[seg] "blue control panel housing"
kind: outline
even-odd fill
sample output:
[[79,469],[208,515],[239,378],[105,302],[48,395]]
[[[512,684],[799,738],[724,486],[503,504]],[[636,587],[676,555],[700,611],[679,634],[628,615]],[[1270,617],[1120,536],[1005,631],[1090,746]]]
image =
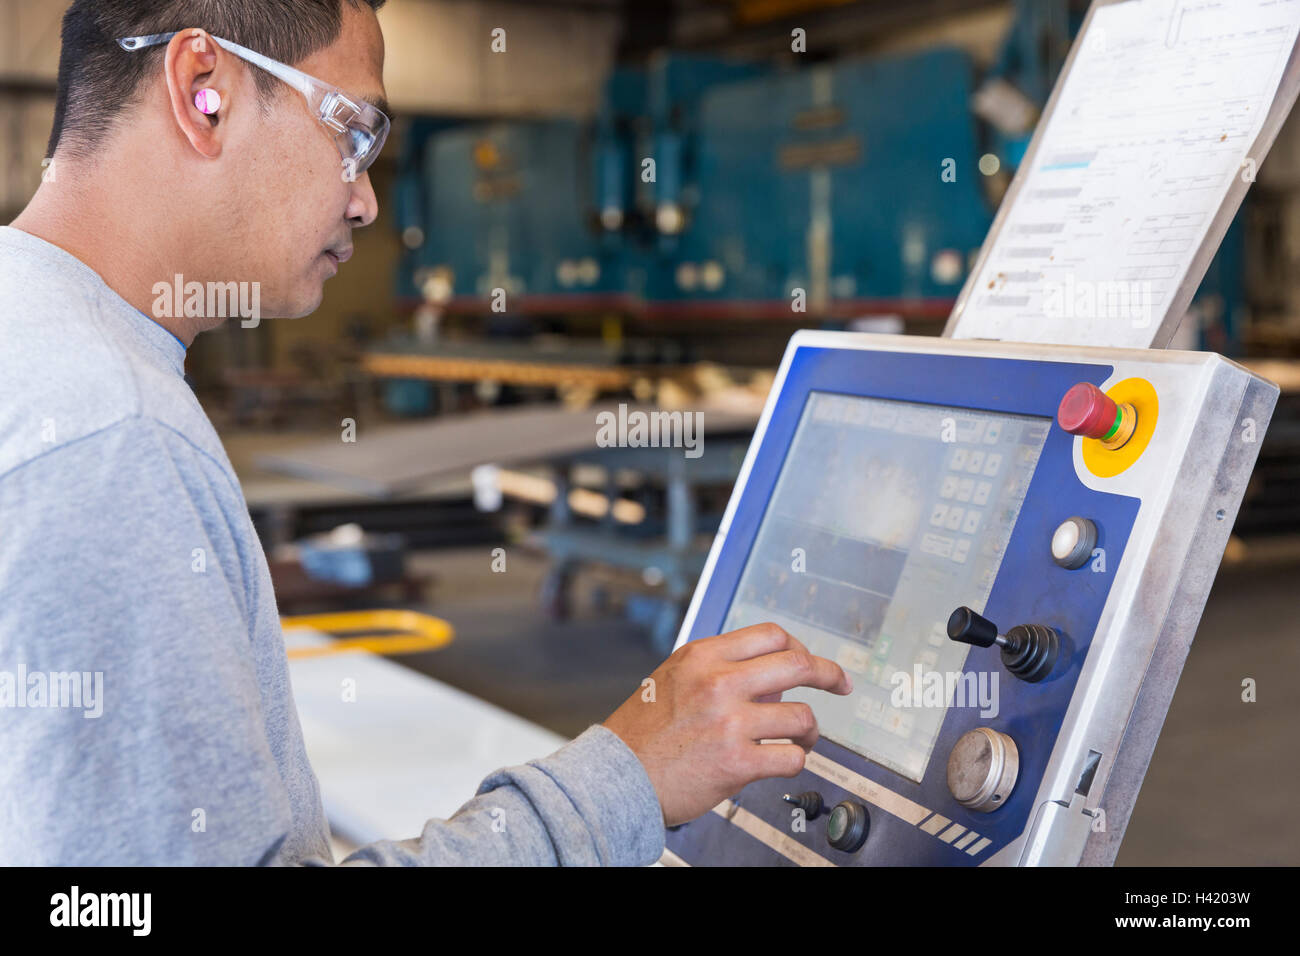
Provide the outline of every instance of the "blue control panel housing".
[[[997,716],[981,718],[978,705],[948,708],[923,779],[917,783],[824,738],[815,745],[816,754],[931,812],[912,821],[869,804],[870,828],[865,844],[853,854],[831,848],[825,836],[825,814],[797,832],[782,794],[818,790],[829,808],[843,799],[861,799],[806,769],[795,779],[760,780],[733,798],[736,805],[836,865],[979,865],[1030,827],[1035,798],[1138,511],[1139,499],[1089,489],[1076,476],[1072,437],[1053,419],[1061,398],[1075,382],[1104,383],[1113,371],[1110,365],[889,351],[800,347],[793,356],[724,541],[704,589],[688,640],[719,634],[811,391],[1041,417],[1052,421],[983,614],[1004,628],[1031,623],[1051,625],[1061,634],[1060,657],[1048,679],[1031,685],[1005,672],[997,648],[971,647],[965,663],[966,672],[999,672],[1000,704]],[[1006,803],[990,814],[969,810],[957,803],[947,787],[946,757],[960,736],[981,725],[1003,732],[1016,741],[1020,762],[1019,779]],[[668,833],[668,849],[692,865],[793,865],[791,859],[714,812]],[[1049,546],[1054,530],[1076,514],[1093,519],[1108,568],[1101,574],[1090,565],[1070,571],[1054,563]],[[963,594],[934,594],[936,615],[970,602]],[[889,507],[889,502],[865,500],[861,508]]]

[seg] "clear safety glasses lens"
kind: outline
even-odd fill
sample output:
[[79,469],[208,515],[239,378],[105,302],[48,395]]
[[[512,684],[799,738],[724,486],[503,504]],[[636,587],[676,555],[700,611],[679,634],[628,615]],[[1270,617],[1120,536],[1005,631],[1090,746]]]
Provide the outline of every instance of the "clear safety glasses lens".
[[318,109],[320,121],[335,132],[335,140],[344,161],[352,161],[358,174],[367,170],[379,155],[387,138],[390,124],[387,116],[381,111],[366,103],[357,104],[338,90],[330,89],[324,93]]

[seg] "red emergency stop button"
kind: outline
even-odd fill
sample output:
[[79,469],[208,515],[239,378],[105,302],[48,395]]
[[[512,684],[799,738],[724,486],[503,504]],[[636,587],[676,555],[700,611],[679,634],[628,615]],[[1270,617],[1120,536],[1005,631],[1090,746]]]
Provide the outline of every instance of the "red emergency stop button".
[[1058,408],[1057,419],[1062,429],[1069,433],[1101,441],[1104,447],[1112,450],[1121,447],[1132,436],[1136,427],[1137,415],[1132,405],[1117,403],[1091,383],[1081,382],[1071,387],[1063,397]]

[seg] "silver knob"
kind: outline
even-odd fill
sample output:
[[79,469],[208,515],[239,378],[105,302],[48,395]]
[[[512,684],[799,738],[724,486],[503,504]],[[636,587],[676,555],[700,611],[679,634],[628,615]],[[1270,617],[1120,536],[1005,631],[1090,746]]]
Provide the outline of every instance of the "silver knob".
[[1019,757],[1015,742],[1008,736],[984,726],[967,732],[955,744],[949,758],[947,770],[948,785],[957,802],[967,808],[981,812],[991,812],[1004,804],[1012,791],[1018,777]]

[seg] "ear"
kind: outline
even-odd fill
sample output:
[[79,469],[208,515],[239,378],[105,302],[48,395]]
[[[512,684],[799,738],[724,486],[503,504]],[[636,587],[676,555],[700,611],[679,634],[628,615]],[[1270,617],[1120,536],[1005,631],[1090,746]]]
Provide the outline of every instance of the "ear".
[[[194,149],[204,157],[217,159],[222,149],[220,123],[230,108],[236,87],[233,74],[236,58],[226,52],[203,29],[188,29],[178,32],[169,42],[165,52],[165,75],[168,95],[175,123]],[[222,100],[219,112],[210,115],[202,112],[195,105],[195,95],[204,88],[215,90]]]

